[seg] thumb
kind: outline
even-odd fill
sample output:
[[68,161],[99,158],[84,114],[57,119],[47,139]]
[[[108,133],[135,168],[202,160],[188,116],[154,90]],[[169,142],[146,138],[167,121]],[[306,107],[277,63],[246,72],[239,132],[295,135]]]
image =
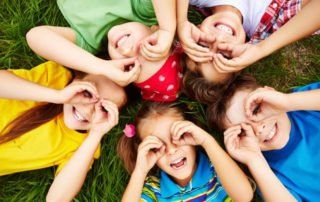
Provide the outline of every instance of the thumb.
[[251,126],[247,124],[243,123],[241,123],[241,128],[244,130],[247,137],[255,137],[255,134]]

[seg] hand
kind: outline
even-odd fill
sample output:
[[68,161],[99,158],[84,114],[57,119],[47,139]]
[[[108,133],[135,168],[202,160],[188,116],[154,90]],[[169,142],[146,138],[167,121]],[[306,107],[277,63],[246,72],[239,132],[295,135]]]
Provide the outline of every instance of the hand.
[[95,104],[95,112],[92,121],[92,125],[90,131],[90,132],[94,132],[96,135],[97,133],[102,136],[101,137],[109,131],[116,125],[118,124],[119,114],[118,110],[117,105],[109,101],[101,99],[98,103]]
[[143,175],[147,175],[149,171],[155,164],[165,153],[165,146],[160,139],[155,136],[150,135],[145,138],[140,144],[138,148],[138,152],[136,165],[135,170],[140,171]]
[[265,88],[259,88],[249,94],[246,99],[244,103],[244,107],[246,115],[247,116],[249,120],[256,121],[260,121],[274,115],[288,111],[288,107],[290,106],[290,102],[288,99],[287,94],[286,94],[276,91],[272,88],[268,87],[263,87]]
[[177,145],[203,145],[207,137],[210,136],[207,132],[202,129],[191,122],[187,121],[177,121],[172,124],[171,129],[172,138],[172,142]]
[[179,40],[183,49],[185,52],[193,61],[198,62],[207,62],[212,60],[212,56],[213,56],[209,49],[198,45],[199,41],[207,42],[208,43],[212,43],[215,41],[215,37],[207,34],[203,32],[199,29],[193,24],[188,21],[179,24],[178,27],[178,32]]
[[226,149],[232,158],[236,159],[238,161],[247,165],[251,161],[256,158],[262,155],[261,152],[258,141],[258,138],[256,137],[252,128],[250,125],[244,124],[242,122],[242,124],[228,128],[224,133],[224,142]]
[[257,61],[263,57],[263,54],[261,48],[257,45],[247,44],[249,43],[243,44],[232,44],[220,43],[222,44],[218,44],[218,48],[221,52],[222,51],[230,52],[231,54],[232,59],[227,59],[223,57],[221,53],[215,54],[213,56],[213,62],[215,67],[220,73],[224,73],[240,71],[241,70]]
[[122,59],[114,60],[109,61],[111,65],[114,68],[106,67],[111,69],[108,70],[111,71],[111,75],[107,74],[106,76],[110,79],[116,83],[121,86],[126,86],[131,83],[135,81],[136,81],[140,74],[141,69],[139,61],[135,58],[130,58],[126,59]]
[[70,104],[85,103],[92,103],[97,102],[98,98],[99,100],[99,95],[96,88],[94,82],[80,81],[75,80],[69,85],[64,88],[64,89],[57,91],[58,93],[57,98],[59,99],[55,102],[58,103],[66,103]]
[[169,53],[170,49],[172,45],[174,34],[166,30],[159,29],[151,35],[146,38],[142,43],[140,47],[140,52],[145,59],[152,61],[157,61],[161,59],[166,57]]

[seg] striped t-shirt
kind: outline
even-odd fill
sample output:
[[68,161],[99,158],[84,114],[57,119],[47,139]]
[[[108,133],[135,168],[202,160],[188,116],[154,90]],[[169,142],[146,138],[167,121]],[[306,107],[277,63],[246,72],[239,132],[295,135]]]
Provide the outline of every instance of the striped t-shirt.
[[196,202],[201,201],[232,201],[223,188],[211,162],[209,160],[207,156],[200,152],[199,151],[198,158],[198,162],[197,169],[188,185],[185,187],[181,187],[171,180],[169,176],[165,172],[161,171],[160,178],[153,176],[148,176],[145,181],[141,197],[141,201],[168,201],[172,202],[179,201],[192,201]]

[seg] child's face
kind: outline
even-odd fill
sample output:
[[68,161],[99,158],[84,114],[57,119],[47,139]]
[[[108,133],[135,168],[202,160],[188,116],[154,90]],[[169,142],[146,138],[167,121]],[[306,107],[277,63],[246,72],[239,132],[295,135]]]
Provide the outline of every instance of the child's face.
[[[92,121],[95,111],[95,103],[91,103],[87,104],[64,104],[63,110],[64,114],[64,121],[67,127],[74,130],[89,130],[92,125]],[[126,100],[126,95],[123,88],[117,85],[106,77],[99,75],[86,75],[82,80],[84,81],[93,82],[96,86],[100,99],[105,99],[111,101],[116,104],[119,108],[125,104]]]
[[[229,11],[220,11],[206,18],[201,24],[200,29],[204,32],[208,34],[216,37],[216,41],[213,43],[204,42],[200,41],[199,44],[203,46],[208,47],[212,53],[220,53],[227,58],[231,58],[232,56],[230,52],[219,50],[217,44],[221,43],[236,44],[243,44],[245,41],[245,34],[244,30],[242,26],[241,19],[238,15],[233,12]],[[205,77],[208,81],[219,83],[219,82],[223,82],[229,78],[230,74],[226,73],[221,73],[217,72],[214,63],[210,62],[203,63],[199,63],[198,66],[199,70]]]
[[286,113],[282,113],[278,115],[273,116],[266,119],[258,122],[254,122],[248,119],[245,114],[244,108],[244,104],[245,100],[249,94],[252,90],[241,90],[236,92],[230,102],[228,107],[227,107],[225,124],[227,128],[242,123],[246,123],[252,126],[256,136],[258,137],[260,148],[262,151],[275,150],[283,148],[287,144],[289,137],[291,127],[291,123]]
[[142,40],[143,39],[148,36],[152,33],[151,28],[141,23],[135,22],[130,22],[122,24],[112,27],[108,33],[108,49],[111,59],[120,59],[134,57],[138,55],[139,47]]
[[140,133],[140,137],[142,140],[148,136],[151,135],[155,136],[161,140],[165,146],[165,154],[156,163],[159,168],[171,176],[175,182],[181,186],[185,186],[191,179],[196,169],[196,154],[195,147],[190,145],[179,146],[172,143],[171,134],[171,127],[174,122],[183,120],[184,118],[174,112],[172,113],[169,112],[164,115],[150,118],[141,122],[139,129]]

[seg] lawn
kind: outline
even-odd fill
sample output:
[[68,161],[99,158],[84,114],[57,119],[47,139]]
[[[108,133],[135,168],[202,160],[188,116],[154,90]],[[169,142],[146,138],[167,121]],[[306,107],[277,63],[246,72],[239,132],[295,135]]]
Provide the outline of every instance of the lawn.
[[[42,25],[48,25],[67,26],[66,22],[63,18],[54,0],[29,0],[25,1],[17,0],[0,0],[0,69],[15,68],[24,68],[29,69],[45,61],[31,51],[26,42],[25,37],[28,30],[35,26]],[[284,91],[320,80],[320,36],[304,39],[278,51],[266,58],[249,67],[244,71],[253,73],[258,80],[264,85],[268,85],[274,87],[279,90]],[[141,101],[137,101],[129,106],[121,113],[119,125],[112,130],[109,134],[104,137],[102,144],[102,150],[100,159],[95,162],[92,168],[89,172],[85,182],[80,192],[73,201],[119,201],[129,178],[122,164],[117,155],[115,146],[118,136],[122,135],[123,124],[132,122],[135,113]],[[0,201],[44,201],[47,192],[54,178],[55,168],[41,169],[43,170],[32,171],[10,175],[0,177]],[[205,107],[196,102],[190,100],[183,95],[178,101],[188,104],[189,112],[194,114],[201,122],[205,123]],[[221,143],[221,135],[210,131],[218,139]],[[259,197],[255,196],[255,201],[260,201]]]

